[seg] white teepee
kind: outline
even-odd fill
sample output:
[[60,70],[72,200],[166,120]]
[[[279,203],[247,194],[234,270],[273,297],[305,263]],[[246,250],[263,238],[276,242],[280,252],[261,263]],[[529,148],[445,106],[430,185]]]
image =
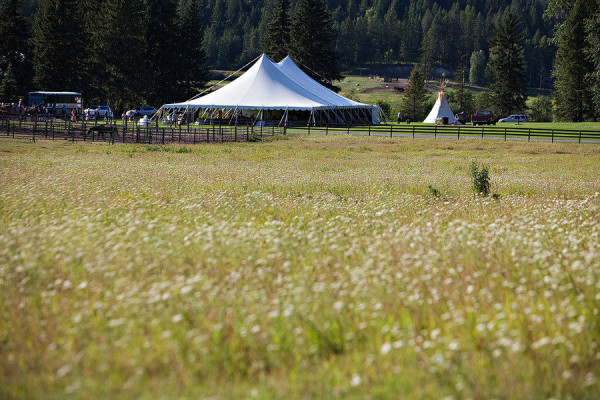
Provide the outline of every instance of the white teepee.
[[451,109],[444,94],[444,87],[442,87],[442,90],[438,93],[438,97],[434,106],[429,114],[423,122],[426,123],[435,123],[438,121],[443,121],[444,116],[448,118],[448,124],[453,124],[456,120],[454,114]]

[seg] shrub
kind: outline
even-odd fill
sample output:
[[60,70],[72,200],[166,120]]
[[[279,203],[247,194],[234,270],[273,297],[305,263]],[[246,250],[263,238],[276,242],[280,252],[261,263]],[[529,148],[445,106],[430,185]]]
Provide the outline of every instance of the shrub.
[[489,195],[491,185],[489,175],[489,168],[482,164],[480,167],[476,162],[472,162],[470,168],[470,172],[472,180],[472,187],[475,193],[485,196]]
[[440,195],[440,191],[432,186],[433,185],[429,185],[428,188],[431,195],[435,197],[439,197]]
[[375,104],[380,107],[382,112],[385,116],[387,119],[394,120],[394,115],[392,114],[392,110],[391,106],[388,102],[381,100],[377,100]]
[[553,106],[552,99],[548,96],[539,96],[530,100],[529,105],[529,116],[532,122],[552,122],[553,116]]

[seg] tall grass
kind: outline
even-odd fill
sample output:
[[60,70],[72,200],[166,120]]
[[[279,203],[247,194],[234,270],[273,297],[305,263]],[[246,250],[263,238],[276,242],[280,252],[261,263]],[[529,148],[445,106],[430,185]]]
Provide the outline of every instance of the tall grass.
[[[600,388],[598,306],[600,255],[600,149],[591,145],[401,140],[381,138],[312,136],[262,143],[187,146],[183,152],[136,146],[82,145],[57,142],[26,143],[2,141],[0,155],[0,398],[14,399],[297,398],[391,399],[496,398],[503,399],[596,398]],[[472,195],[468,163],[475,158],[489,167],[502,202]],[[431,196],[430,186],[444,196]]]

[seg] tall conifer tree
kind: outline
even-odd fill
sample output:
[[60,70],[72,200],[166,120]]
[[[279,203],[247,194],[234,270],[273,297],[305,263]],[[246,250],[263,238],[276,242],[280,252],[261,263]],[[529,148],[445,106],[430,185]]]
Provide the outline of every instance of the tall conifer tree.
[[22,0],[5,0],[0,10],[0,81],[6,75],[10,67],[12,76],[10,80],[15,82],[16,91],[24,93],[30,84],[31,74],[31,51],[28,43],[29,35],[29,22],[22,14]]
[[292,21],[291,32],[290,51],[292,56],[308,74],[316,80],[331,88],[335,88],[331,82],[342,78],[337,68],[337,56],[334,49],[335,37],[331,15],[319,0],[300,0]]
[[182,42],[188,44],[182,48],[182,65],[186,67],[182,71],[182,79],[184,83],[185,97],[189,98],[203,88],[209,79],[209,75],[205,65],[207,58],[203,43],[202,16],[202,12],[197,0],[190,0],[184,10],[181,25],[181,34]]
[[587,55],[594,65],[594,69],[591,72],[590,77],[592,84],[591,89],[597,109],[600,109],[600,0],[596,0],[596,11],[586,23],[586,27],[589,45],[587,51]]
[[425,91],[424,87],[425,83],[424,74],[420,68],[417,67],[412,70],[402,103],[401,108],[403,117],[412,120],[413,122],[422,120],[424,116],[424,104],[426,100]]
[[0,101],[12,102],[16,101],[17,89],[17,81],[12,71],[12,64],[9,63],[4,73],[2,78],[0,78]]
[[594,118],[595,114],[593,99],[589,77],[596,67],[586,53],[586,49],[589,44],[586,39],[587,33],[585,27],[587,20],[594,15],[595,5],[593,0],[575,0],[574,4],[565,21],[559,28],[556,35],[558,46],[554,74],[556,78],[555,111],[557,120],[578,122]]
[[81,9],[77,0],[43,0],[40,4],[34,23],[32,40],[34,54],[33,61],[35,74],[34,81],[39,90],[80,90],[81,84],[81,69],[85,56]]
[[189,44],[180,42],[180,36],[177,11],[177,6],[174,0],[146,0],[146,29],[147,63],[149,76],[146,82],[147,98],[151,104],[157,106],[177,99],[183,96],[180,83],[182,78],[181,68],[185,68],[181,63],[181,47]]
[[106,0],[101,11],[97,16],[95,24],[97,28],[93,31],[90,40],[94,45],[91,51],[92,55],[90,62],[95,65],[94,72],[89,78],[98,91],[96,100],[111,105],[115,111],[136,106],[141,102],[144,86],[144,77],[148,75],[145,69],[145,43],[143,18],[145,9],[143,0]]
[[274,60],[278,62],[284,58],[289,54],[290,38],[290,29],[289,6],[288,0],[277,0],[273,12],[273,16],[268,28],[265,45],[267,54]]
[[490,65],[492,69],[494,77],[494,82],[492,86],[494,93],[496,108],[500,114],[508,114],[520,111],[524,111],[526,98],[525,93],[527,83],[524,72],[524,49],[523,44],[525,39],[520,27],[520,22],[516,15],[511,11],[505,14],[490,41],[491,46],[490,53]]

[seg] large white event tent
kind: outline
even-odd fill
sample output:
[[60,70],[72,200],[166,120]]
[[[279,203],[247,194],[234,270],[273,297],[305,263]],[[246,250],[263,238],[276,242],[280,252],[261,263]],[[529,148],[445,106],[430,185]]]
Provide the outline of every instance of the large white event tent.
[[361,103],[348,99],[328,89],[314,80],[300,69],[289,56],[280,62],[275,64],[267,55],[263,54],[248,71],[224,87],[202,96],[180,103],[166,104],[158,111],[162,117],[173,112],[185,113],[189,116],[188,121],[198,118],[209,119],[218,114],[219,118],[229,118],[232,123],[240,117],[254,120],[277,119],[282,124],[292,120],[307,121],[312,124],[379,124],[380,107]]
[[423,122],[426,123],[437,123],[438,121],[442,121],[447,118],[447,124],[453,124],[457,121],[448,103],[443,90],[441,90],[438,94],[437,100],[429,114]]

